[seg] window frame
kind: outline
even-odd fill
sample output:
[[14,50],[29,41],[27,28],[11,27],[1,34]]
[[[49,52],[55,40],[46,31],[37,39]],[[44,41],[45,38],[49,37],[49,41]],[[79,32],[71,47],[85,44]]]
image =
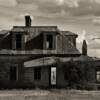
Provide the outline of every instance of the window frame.
[[[44,32],[43,35],[43,49],[46,50],[55,50],[56,48],[56,33],[54,32]],[[51,35],[52,37],[52,48],[47,48],[47,43],[46,45],[47,39],[47,35]]]

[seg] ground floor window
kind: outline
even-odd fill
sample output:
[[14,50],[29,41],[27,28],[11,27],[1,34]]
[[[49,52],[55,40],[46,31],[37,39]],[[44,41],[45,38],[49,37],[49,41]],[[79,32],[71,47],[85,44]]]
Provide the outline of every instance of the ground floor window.
[[41,80],[41,67],[37,67],[35,68],[34,69],[34,80]]
[[17,67],[15,66],[11,66],[10,69],[10,80],[14,81],[17,80]]
[[100,71],[96,71],[96,76],[97,82],[100,82]]
[[56,85],[56,67],[51,67],[51,85]]
[[64,80],[67,81],[68,79],[68,73],[69,75],[68,70],[65,70],[64,73]]

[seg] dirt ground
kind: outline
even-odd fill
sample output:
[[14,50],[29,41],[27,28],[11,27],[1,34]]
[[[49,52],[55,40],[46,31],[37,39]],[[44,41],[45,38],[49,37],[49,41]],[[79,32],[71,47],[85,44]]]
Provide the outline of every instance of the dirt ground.
[[63,90],[65,89],[61,90],[54,89],[48,90],[43,90],[37,89],[35,90],[0,90],[0,100],[100,100],[100,91],[88,91],[72,90]]

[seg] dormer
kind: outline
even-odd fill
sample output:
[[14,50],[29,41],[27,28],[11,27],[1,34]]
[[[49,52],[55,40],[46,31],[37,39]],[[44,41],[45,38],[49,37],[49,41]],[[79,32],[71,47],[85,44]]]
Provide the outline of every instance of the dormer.
[[52,50],[56,49],[56,37],[57,31],[53,32],[55,31],[44,31],[43,34],[43,49],[48,50]]
[[13,50],[24,50],[25,48],[25,37],[27,34],[27,32],[23,30],[24,31],[20,31],[19,28],[21,27],[16,27],[15,25],[11,31],[10,31],[12,39],[11,37],[11,39],[12,43],[11,41],[12,46],[11,44]]
[[71,45],[76,47],[76,39],[78,36],[78,35],[72,32],[68,31],[61,31],[61,32],[65,37],[66,35],[66,37],[70,43]]

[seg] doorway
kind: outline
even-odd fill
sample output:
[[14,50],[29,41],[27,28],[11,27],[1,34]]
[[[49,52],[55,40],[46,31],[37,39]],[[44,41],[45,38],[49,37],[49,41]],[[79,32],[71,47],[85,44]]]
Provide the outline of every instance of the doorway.
[[51,67],[51,77],[50,82],[51,86],[56,86],[56,67]]

